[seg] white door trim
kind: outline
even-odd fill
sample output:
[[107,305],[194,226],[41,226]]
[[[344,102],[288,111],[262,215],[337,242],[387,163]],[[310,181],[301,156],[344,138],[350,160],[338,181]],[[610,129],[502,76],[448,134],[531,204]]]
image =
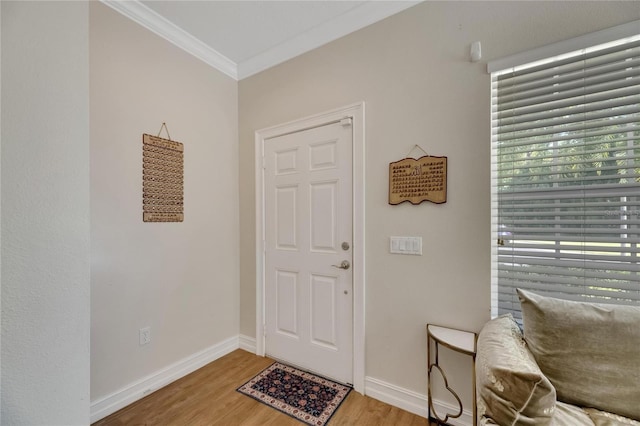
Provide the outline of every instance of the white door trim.
[[272,138],[332,123],[348,117],[352,118],[353,138],[353,253],[353,373],[354,389],[360,393],[364,393],[365,385],[365,208],[365,132],[365,105],[363,101],[355,104],[316,115],[260,130],[255,132],[256,239],[256,355],[265,356],[265,344],[264,331],[265,317],[264,282],[265,235],[264,220],[265,213],[264,198],[264,142]]

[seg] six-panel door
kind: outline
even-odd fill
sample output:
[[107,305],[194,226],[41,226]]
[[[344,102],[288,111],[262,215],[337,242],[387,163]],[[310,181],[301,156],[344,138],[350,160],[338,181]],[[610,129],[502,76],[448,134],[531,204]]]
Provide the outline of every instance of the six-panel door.
[[352,259],[352,127],[344,121],[266,140],[264,146],[265,158],[265,342],[267,355],[346,383],[353,383],[353,334]]

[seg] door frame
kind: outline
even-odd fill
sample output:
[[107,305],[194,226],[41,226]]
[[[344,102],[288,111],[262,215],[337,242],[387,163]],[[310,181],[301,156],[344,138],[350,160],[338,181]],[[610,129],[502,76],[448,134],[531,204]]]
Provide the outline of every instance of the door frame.
[[352,244],[353,266],[352,271],[353,291],[353,387],[358,392],[364,394],[365,376],[365,191],[365,124],[364,120],[365,106],[363,101],[348,106],[256,131],[255,136],[255,153],[256,235],[256,355],[265,356],[265,248],[264,145],[269,139],[341,121],[346,118],[351,118],[353,135],[352,145],[353,203],[353,239]]

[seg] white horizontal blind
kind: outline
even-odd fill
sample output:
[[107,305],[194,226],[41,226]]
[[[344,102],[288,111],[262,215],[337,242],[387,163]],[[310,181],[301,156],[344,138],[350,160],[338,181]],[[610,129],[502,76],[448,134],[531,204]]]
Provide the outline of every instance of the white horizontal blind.
[[621,42],[598,47],[531,65],[492,73],[492,225],[494,238],[492,279],[494,315],[510,312],[520,319],[520,304],[514,289],[523,288],[551,296],[574,300],[640,305],[640,36]]

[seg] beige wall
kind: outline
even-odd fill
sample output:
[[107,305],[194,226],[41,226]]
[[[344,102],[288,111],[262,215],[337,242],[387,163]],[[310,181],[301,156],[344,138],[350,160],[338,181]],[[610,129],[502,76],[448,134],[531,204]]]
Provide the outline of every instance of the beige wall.
[[84,2],[4,2],[0,4],[2,11],[2,97],[2,177],[2,251],[1,363],[2,395],[0,407],[3,425],[85,425],[89,423],[89,302],[90,296],[89,221],[90,217],[89,158],[89,133],[88,4]]
[[[238,334],[239,302],[238,217],[237,82],[98,2],[90,2],[91,223],[91,397],[93,401],[184,358]],[[185,144],[185,219],[183,223],[142,223],[142,133],[157,134],[163,121],[167,124],[172,138]],[[151,326],[151,343],[142,347],[138,342],[138,329]]]
[[[425,323],[434,323],[478,331],[490,315],[490,77],[486,72],[486,61],[640,18],[640,10],[635,2],[426,2],[239,83],[240,189],[241,312],[240,333],[255,336],[255,279],[254,130],[361,101],[366,102],[366,375],[422,394],[426,392],[425,366],[426,350]],[[432,154],[448,156],[448,202],[443,205],[430,204],[389,206],[387,202],[388,164],[403,158],[416,143]],[[390,235],[422,236],[424,245],[422,257],[388,254],[388,239]],[[470,42],[482,41],[483,62],[469,63]],[[466,364],[452,379],[454,383],[468,384]],[[459,366],[465,358],[455,358]]]

